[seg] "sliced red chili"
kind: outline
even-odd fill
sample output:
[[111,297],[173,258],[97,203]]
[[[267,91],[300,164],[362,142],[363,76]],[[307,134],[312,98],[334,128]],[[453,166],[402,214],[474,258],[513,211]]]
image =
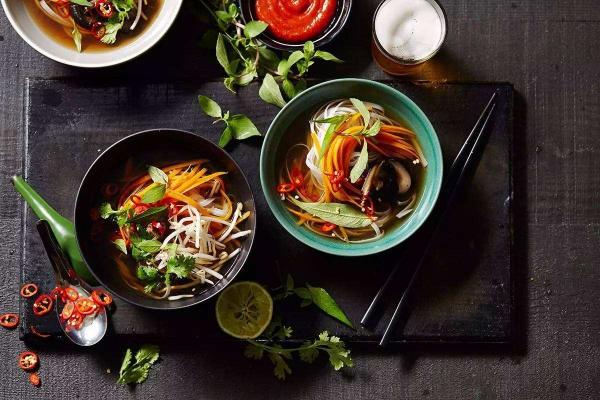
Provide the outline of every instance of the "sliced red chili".
[[136,195],[132,195],[131,197],[131,201],[135,204],[133,205],[138,205],[143,204],[143,203],[140,196]]
[[51,334],[41,332],[34,326],[30,326],[30,331],[35,335],[41,338],[46,339],[52,336],[51,335]]
[[21,369],[26,370],[24,371],[29,371],[33,370],[37,368],[39,364],[39,358],[36,353],[29,351],[25,351],[27,352],[22,352],[19,356],[18,362]]
[[0,325],[5,328],[9,329],[13,329],[14,328],[18,325],[19,321],[19,317],[17,314],[11,313],[7,313],[0,315]]
[[75,303],[75,307],[80,314],[85,315],[89,315],[93,313],[98,309],[98,305],[92,300],[88,298],[79,298]]
[[112,302],[112,296],[105,291],[100,289],[98,290],[94,290],[91,295],[93,301],[97,304],[101,306],[107,306],[111,304]]
[[304,181],[304,176],[299,168],[295,167],[294,167],[290,173],[291,177],[291,183],[297,188],[298,188],[303,185]]
[[[100,39],[104,36],[106,32],[106,28],[104,24],[98,21],[92,25],[92,33],[96,39]],[[104,193],[105,198],[109,198],[113,197],[116,193],[110,194],[113,190],[109,191],[106,190],[102,192]],[[113,187],[107,185],[104,187]],[[116,185],[113,186],[116,188]]]
[[41,294],[35,301],[33,305],[33,311],[36,316],[42,316],[48,314],[51,310],[53,305],[53,301],[51,297],[46,294]]
[[64,295],[64,289],[60,287],[56,287],[50,292],[50,296],[53,298],[57,299],[60,297],[61,299]]
[[103,17],[104,18],[111,18],[114,14],[114,7],[112,3],[110,1],[106,0],[100,0],[95,3],[95,7],[99,15]]
[[68,320],[72,315],[75,309],[75,303],[70,301],[65,304],[65,305],[62,310],[60,315],[63,320]]
[[77,300],[79,297],[79,292],[75,289],[72,287],[68,287],[64,289],[64,291],[65,295],[68,300],[73,301]]
[[277,186],[277,192],[281,194],[284,194],[292,192],[294,189],[294,185],[290,183],[282,183]]
[[81,325],[83,321],[84,317],[83,315],[78,313],[75,313],[68,319],[66,328],[70,330],[71,329],[76,329],[76,330],[80,329]]
[[38,286],[32,283],[25,283],[21,288],[20,292],[21,296],[25,298],[29,298],[37,294],[38,290]]
[[40,385],[41,381],[39,375],[36,373],[31,373],[29,376],[29,380],[32,385],[36,386],[36,387]]
[[327,233],[331,232],[337,228],[337,225],[330,223],[326,222],[328,223],[324,223],[321,227],[321,231]]

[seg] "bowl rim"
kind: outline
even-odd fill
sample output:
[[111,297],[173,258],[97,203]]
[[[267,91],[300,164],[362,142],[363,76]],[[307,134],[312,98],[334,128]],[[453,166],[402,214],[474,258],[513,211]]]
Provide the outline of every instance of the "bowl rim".
[[154,39],[150,41],[144,46],[137,51],[120,58],[109,61],[93,63],[93,64],[75,61],[56,55],[42,48],[32,41],[26,33],[22,30],[15,17],[8,6],[8,0],[0,0],[6,16],[13,28],[26,43],[35,50],[46,57],[62,64],[83,68],[87,68],[91,69],[108,67],[118,65],[129,61],[143,54],[159,42],[170,29],[177,18],[183,4],[183,0],[164,0],[175,5],[176,9],[172,20],[167,22],[166,28],[155,35]]
[[[88,168],[78,187],[76,197],[73,208],[73,222],[76,242],[81,255],[89,271],[101,286],[120,299],[132,305],[146,309],[166,311],[171,311],[184,309],[196,306],[206,302],[218,294],[231,284],[246,264],[254,244],[256,233],[257,222],[256,203],[254,194],[245,174],[236,161],[226,151],[209,140],[197,134],[186,130],[174,128],[154,128],[135,132],[120,139],[112,144],[99,154]],[[243,256],[240,267],[235,271],[230,274],[223,276],[229,280],[226,284],[200,301],[192,302],[188,304],[176,305],[179,300],[169,301],[169,304],[177,306],[167,308],[163,308],[152,305],[142,304],[125,297],[113,289],[106,286],[90,266],[86,256],[81,250],[79,234],[77,227],[77,210],[79,203],[80,196],[84,183],[95,166],[105,155],[123,142],[138,136],[154,132],[163,133],[175,132],[190,135],[205,142],[216,149],[236,167],[247,187],[250,194],[249,200],[251,201],[254,209],[254,214],[252,232],[244,243],[249,241],[248,250]]]
[[[328,44],[342,32],[348,21],[352,10],[354,0],[339,0],[343,3],[339,13],[337,13],[332,22],[339,18],[339,22],[335,28],[325,34],[325,31],[320,33],[317,37],[309,40],[314,42],[315,48],[319,48]],[[291,52],[297,50],[303,50],[304,42],[299,43],[285,42],[272,36],[267,31],[265,34],[259,35],[257,38],[261,43],[272,49]],[[252,7],[252,4],[257,0],[239,0],[241,18],[246,22],[252,20],[252,11],[249,16],[247,13],[247,7]]]
[[[443,159],[441,147],[437,133],[426,115],[417,104],[406,95],[400,91],[382,82],[367,79],[355,78],[340,78],[326,81],[311,87],[302,92],[285,105],[278,113],[271,123],[264,138],[261,149],[259,167],[261,184],[264,196],[271,212],[283,228],[295,238],[306,245],[322,252],[339,256],[356,257],[381,253],[394,247],[405,241],[415,233],[424,223],[432,212],[440,195],[443,177]],[[293,104],[302,101],[303,95],[320,89],[327,86],[341,83],[350,83],[370,85],[374,86],[381,90],[390,91],[413,109],[425,126],[426,130],[432,133],[431,140],[434,150],[440,161],[437,165],[437,172],[440,177],[434,184],[432,188],[433,200],[423,206],[422,218],[416,223],[398,239],[389,241],[384,244],[361,249],[339,249],[325,244],[321,241],[312,240],[306,236],[297,234],[299,228],[291,226],[288,221],[274,211],[273,198],[268,192],[267,179],[267,173],[265,169],[266,157],[266,149],[274,136],[273,128]]]

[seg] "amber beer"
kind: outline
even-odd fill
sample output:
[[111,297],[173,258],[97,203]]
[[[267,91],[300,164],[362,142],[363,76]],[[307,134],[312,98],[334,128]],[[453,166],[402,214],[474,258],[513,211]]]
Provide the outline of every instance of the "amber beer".
[[440,49],[445,38],[447,29],[447,23],[444,11],[435,0],[384,0],[377,8],[373,18],[372,41],[372,55],[377,64],[386,72],[392,75],[416,75],[427,60],[431,59]]

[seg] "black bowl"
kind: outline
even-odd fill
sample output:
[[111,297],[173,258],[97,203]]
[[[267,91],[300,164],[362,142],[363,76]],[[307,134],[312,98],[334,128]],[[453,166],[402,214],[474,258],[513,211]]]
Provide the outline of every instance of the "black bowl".
[[[328,43],[340,33],[347,21],[352,7],[352,0],[337,0],[337,8],[333,19],[325,30],[312,40],[316,48],[320,47]],[[268,29],[257,38],[267,46],[279,50],[290,51],[301,50],[303,47],[303,43],[291,43],[280,40],[269,34]],[[258,19],[255,15],[255,0],[240,0],[240,6],[241,16],[245,22]]]
[[[85,262],[96,279],[114,295],[134,305],[151,309],[180,309],[204,302],[224,289],[235,277],[244,265],[252,246],[256,224],[256,216],[254,199],[248,183],[240,168],[226,152],[208,140],[189,132],[171,129],[157,129],[136,133],[117,142],[104,151],[89,168],[80,186],[75,203],[75,229],[78,244]],[[102,201],[100,189],[105,183],[114,181],[123,170],[126,162],[130,159],[134,161],[132,165],[139,165],[141,173],[149,165],[159,165],[196,158],[204,158],[210,160],[212,166],[229,172],[225,179],[229,190],[238,202],[242,202],[245,210],[251,211],[251,215],[245,226],[253,231],[242,243],[241,251],[223,270],[224,278],[213,286],[207,285],[201,286],[193,298],[186,298],[174,301],[153,299],[129,287],[123,280],[113,259],[103,238],[98,242],[92,241],[93,222],[90,216],[90,210],[97,208]]]

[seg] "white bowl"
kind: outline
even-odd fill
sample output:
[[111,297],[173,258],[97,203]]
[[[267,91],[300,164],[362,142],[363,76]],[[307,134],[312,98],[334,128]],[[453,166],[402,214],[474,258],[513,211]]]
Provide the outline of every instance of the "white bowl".
[[122,63],[141,55],[159,41],[174,22],[184,0],[164,0],[160,10],[150,25],[133,40],[125,44],[113,47],[107,46],[107,49],[100,52],[77,52],[74,46],[70,48],[63,45],[48,36],[30,15],[24,2],[34,0],[0,0],[10,23],[22,38],[32,47],[43,55],[61,63],[74,66],[88,68],[97,68],[110,66]]

